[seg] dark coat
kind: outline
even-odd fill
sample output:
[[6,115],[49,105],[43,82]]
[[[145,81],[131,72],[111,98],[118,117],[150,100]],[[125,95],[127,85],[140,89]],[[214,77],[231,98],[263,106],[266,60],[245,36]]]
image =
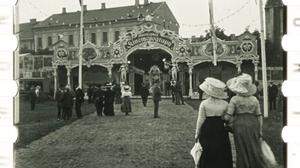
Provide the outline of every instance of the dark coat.
[[269,96],[271,98],[276,98],[278,94],[278,89],[276,85],[273,85],[268,88]]
[[63,93],[62,102],[62,106],[65,108],[72,108],[73,104],[73,99],[74,97],[71,91],[67,91]]
[[32,102],[36,101],[37,97],[37,96],[34,89],[31,89],[29,93],[29,98],[31,102]]
[[76,102],[81,103],[85,102],[84,101],[84,91],[83,93],[82,89],[78,88],[75,92],[75,94]]
[[153,86],[152,90],[152,94],[153,98],[152,96],[153,101],[160,101],[161,99],[161,90],[159,86]]
[[142,98],[147,98],[149,95],[149,88],[146,86],[141,86],[140,93]]
[[97,104],[104,104],[105,96],[105,92],[103,90],[99,89],[98,89],[96,90],[95,91],[93,96],[94,98],[94,103]]
[[105,91],[104,109],[103,114],[104,112],[104,114],[109,116],[114,115],[114,92],[112,90],[108,89],[109,90]]
[[93,91],[92,87],[90,87],[87,89],[87,93],[88,97],[91,97],[93,95]]
[[55,95],[55,99],[57,103],[58,106],[61,106],[62,105],[63,95],[63,91],[61,90],[57,90]]

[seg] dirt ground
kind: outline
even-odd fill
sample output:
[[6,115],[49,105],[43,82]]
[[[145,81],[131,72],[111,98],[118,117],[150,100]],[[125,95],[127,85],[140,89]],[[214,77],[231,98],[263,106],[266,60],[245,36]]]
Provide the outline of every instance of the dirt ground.
[[116,106],[116,116],[98,118],[95,113],[85,117],[59,129],[40,139],[33,142],[26,148],[17,149],[15,153],[16,163],[16,168],[94,168],[98,167],[105,168],[132,168],[136,167],[151,168],[173,168],[194,167],[193,160],[189,153],[194,143],[194,134],[197,112],[187,105],[183,106],[175,106],[169,100],[161,102],[161,106],[159,116],[158,120],[153,118],[153,103],[149,101],[149,107],[143,108],[140,100],[133,100],[133,111],[129,116],[125,116],[119,111],[120,107]]
[[88,115],[83,118],[61,128],[33,142],[25,148],[20,148],[15,151],[15,168],[118,168],[194,168],[194,161],[189,153],[194,144],[194,135],[197,117],[198,112],[188,105],[173,105],[170,100],[164,100],[159,104],[161,105],[159,114],[160,118],[153,119],[153,102],[150,100],[147,107],[142,107],[141,100],[133,100],[133,111],[128,117],[120,112],[120,108],[118,105],[115,109],[116,116],[98,118],[95,113]]

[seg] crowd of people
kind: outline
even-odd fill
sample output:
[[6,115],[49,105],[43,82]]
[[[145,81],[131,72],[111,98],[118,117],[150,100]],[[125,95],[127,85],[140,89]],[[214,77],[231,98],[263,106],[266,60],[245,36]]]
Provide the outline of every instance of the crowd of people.
[[[257,92],[257,86],[253,83],[251,75],[243,74],[229,80],[226,84],[219,80],[214,78],[206,78],[202,84],[199,87],[207,97],[200,104],[196,127],[195,140],[201,144],[203,151],[199,161],[195,166],[199,168],[216,168],[220,167],[225,168],[233,168],[231,146],[228,133],[231,132],[233,133],[236,150],[236,167],[241,168],[270,168],[274,166],[263,153],[261,146],[263,139],[263,134],[262,129],[263,123],[263,119],[259,101],[256,97]],[[230,99],[227,92],[228,90],[231,95]]]

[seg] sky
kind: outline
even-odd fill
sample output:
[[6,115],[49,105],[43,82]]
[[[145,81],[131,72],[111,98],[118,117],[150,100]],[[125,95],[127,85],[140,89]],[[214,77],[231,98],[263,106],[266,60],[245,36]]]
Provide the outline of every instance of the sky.
[[[244,32],[247,27],[250,31],[259,30],[260,28],[259,11],[258,0],[213,0],[214,6],[214,19],[216,23],[215,25],[224,29],[227,35],[234,34],[238,35]],[[180,25],[179,33],[181,37],[199,36],[205,34],[205,30],[209,29],[208,0],[149,0],[149,2],[160,2],[165,1],[170,8]],[[62,7],[66,7],[68,12],[76,11],[80,10],[79,0],[50,0],[52,1],[44,0],[19,0],[19,23],[29,22],[30,18],[35,18],[40,21],[56,13],[61,13]],[[133,5],[136,0],[84,0],[84,4],[86,4],[88,9],[96,9],[101,7],[101,3],[106,3],[106,8]],[[140,4],[144,4],[144,0],[140,0]]]

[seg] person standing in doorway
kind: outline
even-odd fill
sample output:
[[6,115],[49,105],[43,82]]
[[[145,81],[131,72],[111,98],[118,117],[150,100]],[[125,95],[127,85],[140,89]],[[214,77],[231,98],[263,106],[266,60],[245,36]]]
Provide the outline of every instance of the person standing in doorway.
[[105,94],[104,90],[104,86],[99,85],[98,88],[96,85],[95,87],[93,96],[94,102],[96,109],[97,115],[98,117],[102,116],[104,105]]
[[161,100],[161,90],[159,86],[159,82],[157,81],[155,81],[151,89],[153,102],[154,102],[154,118],[158,118],[159,103]]
[[84,101],[84,93],[80,87],[77,87],[75,91],[75,109],[77,117],[78,118],[82,118],[81,107],[81,106]]
[[176,92],[175,91],[176,95],[176,104],[179,105],[180,103],[184,105],[184,99],[182,93],[182,86],[181,82],[176,82],[175,88]]
[[143,106],[146,107],[147,106],[147,102],[149,94],[149,90],[148,86],[144,83],[142,83],[140,92],[142,100]]
[[31,106],[31,111],[35,110],[35,106],[37,97],[35,92],[35,88],[32,86],[29,93],[30,104]]
[[62,116],[62,106],[63,90],[61,88],[57,88],[59,89],[57,90],[55,95],[55,99],[57,103],[57,108],[58,112],[57,115],[57,119],[58,121],[63,119]]

